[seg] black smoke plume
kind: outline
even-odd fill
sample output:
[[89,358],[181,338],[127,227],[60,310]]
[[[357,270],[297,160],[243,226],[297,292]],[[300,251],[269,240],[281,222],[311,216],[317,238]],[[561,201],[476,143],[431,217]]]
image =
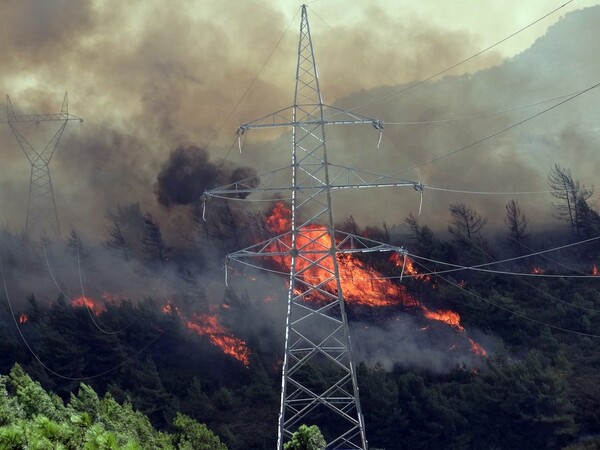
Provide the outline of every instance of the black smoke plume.
[[204,149],[190,144],[190,146],[180,146],[171,152],[168,159],[161,168],[157,176],[157,181],[155,185],[155,192],[160,204],[168,208],[174,205],[186,205],[197,202],[206,189],[228,184],[245,179],[250,180],[248,184],[254,188],[259,184],[255,169],[248,167],[242,167],[232,168],[230,164],[211,162],[209,153]]

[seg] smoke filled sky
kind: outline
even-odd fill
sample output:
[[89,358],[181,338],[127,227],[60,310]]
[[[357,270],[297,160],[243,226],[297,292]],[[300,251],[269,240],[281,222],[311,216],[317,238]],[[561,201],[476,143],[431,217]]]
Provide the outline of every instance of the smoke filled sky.
[[[238,125],[292,104],[300,5],[291,1],[208,1],[25,0],[0,3],[0,87],[10,96],[17,113],[59,112],[63,94],[68,90],[70,112],[86,119],[83,125],[73,122],[68,126],[51,165],[62,229],[76,228],[82,233],[102,234],[106,228],[105,212],[119,204],[137,202],[165,222],[184,212],[160,206],[156,193],[157,177],[176,149],[193,146],[207,150],[213,163],[226,155]],[[342,107],[355,108],[444,69],[493,44],[562,5],[564,1],[423,1],[419,2],[322,0],[309,3],[309,14],[324,100]],[[581,90],[600,80],[594,78],[598,73],[598,1],[574,1],[526,31],[454,70],[419,87],[357,110],[389,122],[434,120],[504,110]],[[554,162],[569,166],[584,185],[596,184],[589,160],[598,149],[598,92],[591,91],[530,123],[453,157],[405,174],[431,185],[478,190],[546,190],[546,171]],[[466,145],[541,110],[543,106],[489,119],[413,128],[388,125],[381,149],[375,154],[376,133],[365,129],[328,132],[335,162],[388,173],[401,170]],[[24,226],[30,169],[8,127],[0,128],[0,223],[18,231]],[[387,193],[368,203],[365,198],[340,195],[340,216],[353,214],[361,221],[400,223],[411,209],[418,210],[418,198],[408,193]],[[289,158],[289,135],[252,132],[241,156],[235,147],[228,160],[241,166],[253,166],[259,173],[285,164]],[[427,192],[423,221],[444,223],[449,203],[468,199]],[[52,135],[55,124],[30,124],[20,128],[36,147],[43,147]],[[486,215],[501,217],[507,198],[494,199],[494,203],[475,197],[471,202]],[[551,198],[522,199],[530,215],[544,215]],[[554,28],[556,46],[542,41]],[[566,15],[574,18],[566,29]],[[564,148],[574,149],[565,157]]]

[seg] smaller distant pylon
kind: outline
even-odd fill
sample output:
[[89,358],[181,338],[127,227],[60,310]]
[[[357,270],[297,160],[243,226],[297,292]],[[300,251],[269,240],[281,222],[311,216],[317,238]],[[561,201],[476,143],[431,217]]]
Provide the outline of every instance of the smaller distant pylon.
[[[50,236],[60,234],[60,228],[49,165],[68,122],[72,120],[83,122],[82,118],[69,114],[68,109],[68,92],[65,93],[60,113],[56,114],[32,114],[24,115],[15,113],[12,103],[7,94],[6,101],[7,115],[0,122],[8,124],[21,149],[31,165],[30,183],[27,212],[25,226],[25,234],[31,237],[33,233]],[[34,148],[17,128],[16,123],[39,122],[48,122],[61,122],[58,129],[45,147],[40,151]]]

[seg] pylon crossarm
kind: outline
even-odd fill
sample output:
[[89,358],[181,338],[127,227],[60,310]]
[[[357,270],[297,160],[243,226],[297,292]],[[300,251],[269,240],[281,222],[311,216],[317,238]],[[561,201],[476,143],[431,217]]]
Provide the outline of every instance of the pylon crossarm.
[[328,169],[331,184],[333,189],[338,189],[345,185],[350,185],[354,187],[412,186],[423,190],[425,186],[422,182],[402,179],[393,175],[388,175],[330,163],[329,162]]
[[[356,125],[363,124],[372,125],[376,130],[381,131],[384,127],[384,122],[379,119],[364,116],[348,111],[328,105],[312,104],[303,104],[288,107],[239,126],[238,133],[242,134],[251,129],[287,127],[318,125]],[[295,107],[298,113],[310,118],[307,120],[293,120],[293,111]],[[314,109],[323,106],[323,114],[327,116],[322,118],[314,116]],[[313,107],[313,112],[308,109]]]
[[18,115],[9,115],[2,119],[0,119],[0,123],[8,123],[31,122],[61,121],[65,120],[70,121],[76,120],[83,123],[83,119],[77,116],[70,114],[65,114],[59,113],[57,114],[40,114]]
[[336,253],[358,253],[362,250],[363,252],[378,251],[395,251],[404,254],[408,251],[402,246],[395,246],[382,242],[354,234],[338,230],[335,230],[334,234],[337,244]]
[[[396,246],[357,235],[337,230],[334,233],[336,243],[335,253],[343,254],[393,251],[406,254],[407,250],[402,246]],[[289,231],[246,248],[227,255],[226,259],[234,261],[241,258],[262,256],[266,257],[283,256],[292,256],[292,250],[289,243],[293,232]],[[311,264],[319,262],[314,259],[316,255],[330,255],[332,250],[321,244],[322,249],[309,249],[307,250],[297,249],[298,255],[302,257]],[[316,239],[311,239],[311,243],[316,243]],[[308,231],[321,231],[325,230],[316,229]],[[303,231],[301,229],[297,234],[302,235]],[[312,255],[309,259],[305,255]],[[318,267],[325,269],[322,265]],[[326,236],[325,232],[321,236]]]
[[[295,187],[289,185],[290,171],[289,166],[269,171],[253,177],[249,177],[221,187],[205,191],[203,197],[205,201],[211,197],[219,197],[231,198],[231,196],[255,193],[266,192],[302,191],[313,192],[328,186],[321,173],[325,163],[316,163],[314,164],[304,164],[298,169],[305,175]],[[343,166],[329,163],[328,167],[330,179],[328,188],[332,191],[359,188],[406,187],[411,186],[418,192],[423,192],[425,188],[424,184],[420,182],[402,179],[398,177]],[[257,181],[261,183],[259,188]],[[279,200],[273,197],[273,201]]]

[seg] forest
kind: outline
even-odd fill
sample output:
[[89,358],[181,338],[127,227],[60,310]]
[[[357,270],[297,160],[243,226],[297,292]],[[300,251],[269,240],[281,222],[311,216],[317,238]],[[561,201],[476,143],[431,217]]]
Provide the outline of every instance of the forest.
[[[233,199],[214,201],[204,222],[200,205],[195,205],[187,238],[171,245],[159,223],[137,204],[123,205],[108,214],[110,224],[101,243],[85,239],[72,229],[66,241],[45,239],[40,243],[3,229],[1,250],[3,283],[0,324],[0,446],[15,449],[38,442],[40,448],[84,448],[271,449],[275,446],[283,346],[285,291],[284,279],[276,274],[261,282],[262,273],[241,267],[232,268],[229,286],[221,282],[223,274],[215,265],[225,254],[273,234],[269,219],[284,201],[258,211],[249,211]],[[400,263],[380,253],[360,257],[359,265],[375,272],[409,302],[391,297],[377,307],[363,304],[349,293],[348,315],[361,339],[388,339],[400,324],[419,338],[403,336],[375,354],[366,342],[358,343],[357,372],[370,449],[600,449],[600,357],[598,323],[600,316],[600,216],[591,201],[593,190],[580,184],[567,168],[555,164],[547,175],[555,220],[543,231],[531,232],[527,215],[516,198],[506,202],[503,224],[493,226],[464,201],[449,205],[447,229],[430,227],[411,212],[403,226],[362,226],[349,216],[339,227],[376,240],[407,246],[411,259]],[[103,293],[93,280],[104,279],[108,260],[113,279],[130,271],[146,281],[145,295]],[[23,274],[32,272],[54,283],[44,293],[29,291]],[[433,312],[452,311],[461,321],[450,324],[431,318]],[[330,376],[316,365],[310,367],[316,387]],[[420,346],[421,359],[406,357],[405,343]],[[60,265],[70,267],[71,280],[59,276]]]

